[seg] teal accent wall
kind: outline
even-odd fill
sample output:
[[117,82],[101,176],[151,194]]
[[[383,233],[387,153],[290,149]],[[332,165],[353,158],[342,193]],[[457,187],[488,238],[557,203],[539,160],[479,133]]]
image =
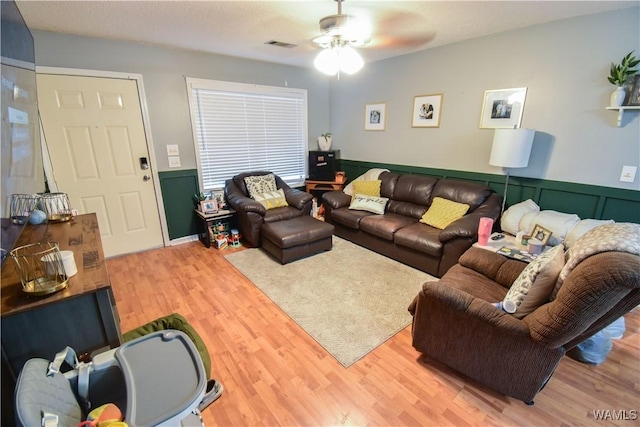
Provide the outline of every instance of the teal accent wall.
[[192,235],[197,234],[197,228],[195,219],[193,195],[199,192],[199,182],[196,168],[186,170],[158,172],[160,183],[168,229],[168,233],[171,240]]
[[[618,222],[629,222],[640,223],[640,191],[629,190],[564,182],[510,176],[508,185],[507,206],[529,199],[533,200],[544,210],[552,210],[568,213],[575,213],[582,219],[612,219]],[[505,176],[480,173],[429,168],[349,160],[339,160],[340,170],[346,171],[348,182],[372,168],[385,168],[397,173],[426,175],[438,178],[447,178],[467,180],[487,185],[500,194],[504,194]]]

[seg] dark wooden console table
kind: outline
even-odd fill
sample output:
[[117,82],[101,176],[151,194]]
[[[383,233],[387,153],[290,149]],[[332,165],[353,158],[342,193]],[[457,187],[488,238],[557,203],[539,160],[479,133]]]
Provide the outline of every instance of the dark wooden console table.
[[8,374],[14,379],[25,362],[30,358],[39,357],[50,360],[67,346],[74,348],[79,354],[105,348],[114,348],[121,345],[122,339],[115,301],[107,271],[96,214],[78,215],[67,222],[25,226],[14,247],[42,241],[58,242],[61,250],[72,250],[79,273],[69,279],[67,288],[48,296],[38,297],[29,297],[24,294],[17,274],[14,262],[9,256],[2,266],[0,308],[3,375]]
[[336,181],[324,181],[310,180],[306,180],[305,183],[307,193],[315,190],[342,190],[345,184],[345,181],[338,182]]

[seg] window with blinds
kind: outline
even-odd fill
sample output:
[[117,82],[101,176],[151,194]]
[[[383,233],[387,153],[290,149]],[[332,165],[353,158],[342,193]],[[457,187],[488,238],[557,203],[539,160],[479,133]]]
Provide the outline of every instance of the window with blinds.
[[202,191],[223,188],[226,180],[241,172],[256,171],[270,171],[279,176],[291,186],[302,186],[306,177],[307,159],[307,94],[306,90],[187,78],[188,95]]

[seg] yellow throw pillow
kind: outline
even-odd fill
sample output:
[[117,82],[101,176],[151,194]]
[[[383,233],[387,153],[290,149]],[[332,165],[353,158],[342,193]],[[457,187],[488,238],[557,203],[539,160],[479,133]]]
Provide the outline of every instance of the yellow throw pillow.
[[280,207],[284,207],[288,206],[288,204],[285,197],[284,190],[280,189],[278,190],[254,195],[254,199],[262,204],[267,210]]
[[435,196],[431,205],[419,221],[421,222],[439,229],[443,229],[456,220],[461,218],[466,214],[469,209],[469,205],[456,202]]
[[354,194],[358,194],[377,197],[380,197],[381,180],[363,181],[354,181],[353,184]]

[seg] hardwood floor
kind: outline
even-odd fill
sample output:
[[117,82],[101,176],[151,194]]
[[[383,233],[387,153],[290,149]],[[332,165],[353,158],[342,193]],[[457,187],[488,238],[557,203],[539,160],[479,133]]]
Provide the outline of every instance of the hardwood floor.
[[[616,426],[640,425],[640,308],[626,316],[627,330],[623,339],[614,341],[614,348],[601,366],[590,366],[565,357],[549,383],[536,398],[534,406],[503,396],[468,380],[440,364],[424,359],[411,345],[410,326],[347,369],[343,367],[225,259],[223,253],[196,242],[109,259],[107,265],[121,319],[121,330],[127,331],[156,318],[177,312],[185,316],[201,335],[211,355],[213,377],[223,382],[225,393],[202,413],[207,426],[419,425],[424,426],[557,426],[580,425]],[[611,410],[605,420],[594,420],[594,410]]]

